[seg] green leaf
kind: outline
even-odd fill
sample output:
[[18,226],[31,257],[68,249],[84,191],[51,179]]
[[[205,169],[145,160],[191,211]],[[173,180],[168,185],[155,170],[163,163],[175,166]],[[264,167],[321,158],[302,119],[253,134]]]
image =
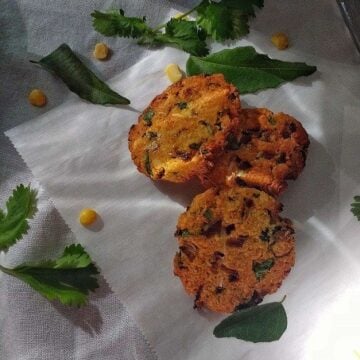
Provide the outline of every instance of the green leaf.
[[31,264],[24,264],[12,269],[8,269],[0,266],[0,270],[10,275],[15,276],[29,285],[43,296],[49,300],[58,300],[65,305],[76,306],[80,306],[86,304],[89,291],[93,291],[99,287],[95,275],[99,273],[89,256],[81,245],[74,245],[65,248],[61,256],[55,260],[49,260]]
[[178,103],[177,104],[178,108],[182,110],[187,108],[188,105],[187,102],[180,102]]
[[270,240],[269,228],[265,228],[267,229],[261,231],[260,236],[259,236],[261,240],[265,242],[269,242]]
[[150,157],[149,150],[146,150],[145,153],[144,159],[145,169],[147,173],[151,176],[152,174],[151,162]]
[[94,11],[91,15],[93,18],[93,26],[96,31],[106,36],[115,36],[139,38],[138,44],[143,45],[157,46],[161,45],[172,46],[185,51],[195,56],[206,56],[209,52],[205,41],[207,36],[209,36],[216,40],[236,39],[248,33],[249,29],[248,23],[250,18],[255,16],[255,8],[263,8],[264,0],[223,0],[219,1],[209,0],[203,0],[201,3],[183,15],[185,16],[196,11],[198,16],[195,21],[187,21],[182,17],[177,19],[173,18],[165,24],[152,29],[146,23],[146,17],[127,17],[122,9],[112,10],[106,12]]
[[177,229],[174,235],[175,236],[186,237],[191,235],[188,229]]
[[257,280],[261,280],[272,267],[274,264],[274,259],[268,259],[264,261],[259,263],[255,262],[253,265],[253,270],[255,274]]
[[32,219],[37,210],[37,192],[28,186],[26,187],[21,184],[14,190],[11,197],[7,200],[6,205],[7,212],[0,210],[0,250],[7,251],[10,246],[14,244],[26,234],[29,228],[28,220]]
[[197,22],[207,33],[210,36],[215,40],[222,41],[229,39],[236,39],[249,33],[249,24],[248,26],[249,17],[254,17],[255,13],[254,6],[261,7],[263,6],[263,1],[255,0],[246,0],[242,1],[230,0],[223,0],[219,2],[215,2],[210,0],[203,0],[196,10],[198,14]]
[[[173,18],[163,26],[154,30],[147,26],[145,17],[141,18],[131,17],[124,16],[124,12],[121,8],[120,10],[114,10],[103,13],[95,10],[91,15],[94,18],[93,23],[95,30],[106,36],[114,36],[139,38],[138,44],[143,45],[155,46],[164,45],[175,47],[185,51],[196,56],[205,56],[209,52],[205,41],[206,37],[206,33],[198,27],[195,21],[189,21]],[[158,31],[165,26],[165,32]]]
[[247,341],[256,342],[269,342],[279,340],[287,327],[287,318],[285,310],[281,302],[275,302],[252,307],[237,311],[224,320],[218,325],[215,328],[213,332],[215,336],[219,338],[226,337],[233,337]]
[[237,9],[242,11],[243,13],[248,15],[252,17],[255,17],[255,7],[259,8],[260,10],[264,5],[264,0],[222,0],[221,3],[228,7]]
[[96,31],[106,36],[114,36],[127,37],[138,38],[142,36],[147,33],[151,33],[152,31],[145,22],[147,18],[128,17],[124,16],[124,12],[121,8],[117,10],[111,10],[103,13],[99,11],[94,11],[91,15],[93,18],[93,26]]
[[268,117],[268,122],[273,126],[275,126],[277,123],[276,119],[271,115]]
[[206,56],[209,52],[205,40],[207,35],[202,30],[198,28],[195,21],[188,21],[180,19],[176,19],[172,18],[166,25],[165,29],[165,33],[161,33],[151,34],[143,37],[139,40],[139,44],[144,45],[166,45],[178,48],[196,56]]
[[239,90],[241,94],[252,93],[269,88],[273,88],[287,81],[291,81],[301,76],[308,76],[316,71],[316,67],[307,65],[308,64],[297,62],[288,62],[272,59],[265,55],[257,53],[253,47],[239,47],[232,49],[226,49],[203,58],[192,56],[187,60],[187,71],[188,75],[223,73],[228,82],[233,83]]
[[351,212],[352,212],[354,216],[356,216],[358,221],[360,221],[360,196],[356,196],[354,197],[354,201],[351,205]]
[[149,109],[144,115],[143,117],[144,121],[145,122],[147,126],[151,126],[152,124],[152,119],[155,114],[155,112],[151,109]]
[[128,104],[131,102],[114,91],[85,66],[77,56],[73,52],[67,44],[62,44],[54,51],[39,61],[34,63],[39,64],[47,70],[54,73],[62,79],[69,89],[80,97],[95,104]]
[[206,220],[210,222],[213,218],[213,214],[211,210],[212,209],[206,209],[204,213],[203,212],[203,216],[204,216]]

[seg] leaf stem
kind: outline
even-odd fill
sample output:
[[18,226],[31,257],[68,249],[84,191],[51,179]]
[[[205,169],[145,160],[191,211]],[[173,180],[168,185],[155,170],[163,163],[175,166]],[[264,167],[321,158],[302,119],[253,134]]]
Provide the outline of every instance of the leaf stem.
[[[184,18],[192,13],[197,9],[199,5],[196,6],[183,14],[181,16],[177,17],[177,20],[180,20]],[[154,32],[156,32],[160,30],[166,26],[167,24],[168,23],[163,23],[165,24],[162,24],[153,29]]]
[[12,270],[5,267],[1,265],[0,266],[0,271],[1,271],[9,275],[15,276],[14,275]]

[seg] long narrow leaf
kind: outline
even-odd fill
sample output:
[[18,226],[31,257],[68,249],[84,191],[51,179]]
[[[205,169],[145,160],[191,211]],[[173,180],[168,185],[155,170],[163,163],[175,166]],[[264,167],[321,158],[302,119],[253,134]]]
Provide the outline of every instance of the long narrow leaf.
[[70,90],[75,93],[80,97],[91,102],[91,103],[104,105],[107,104],[121,104],[123,105],[130,104],[129,100],[115,92],[82,63],[67,44],[61,44],[58,48],[38,62],[32,61],[39,64],[46,69],[60,77]]
[[253,47],[239,47],[232,49],[223,50],[203,58],[192,56],[187,60],[187,75],[208,74],[222,73],[228,81],[234,84],[239,90],[241,94],[252,93],[269,88],[274,88],[285,82],[293,80],[301,76],[308,76],[316,71],[316,67],[299,62],[287,62],[269,58],[268,55],[258,54]]
[[287,318],[285,310],[281,302],[276,302],[252,307],[241,310],[235,312],[216,326],[213,332],[215,336],[219,338],[224,337],[232,337],[256,343],[259,342],[269,342],[279,340],[287,327]]

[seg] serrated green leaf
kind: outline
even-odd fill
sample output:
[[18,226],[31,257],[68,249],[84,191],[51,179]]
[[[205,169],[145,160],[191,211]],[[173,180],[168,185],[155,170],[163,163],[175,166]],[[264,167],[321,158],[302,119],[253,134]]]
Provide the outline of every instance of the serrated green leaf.
[[242,11],[242,13],[250,16],[253,17],[255,16],[255,8],[261,9],[264,5],[264,0],[222,0],[221,3],[225,6]]
[[56,74],[66,84],[69,89],[80,97],[91,102],[91,103],[104,105],[107,104],[130,104],[129,100],[115,92],[84,65],[67,44],[61,44],[58,48],[48,55],[37,62],[39,64],[47,70]]
[[241,1],[229,0],[223,0],[219,2],[208,0],[204,0],[196,8],[198,15],[197,22],[215,41],[223,41],[229,39],[237,39],[245,35],[249,32],[249,24],[248,26],[249,17],[254,17],[255,13],[254,6],[263,7],[263,1],[257,0],[245,0]]
[[90,15],[94,18],[93,25],[96,30],[106,36],[115,36],[139,38],[138,44],[143,45],[157,46],[162,45],[166,45],[178,48],[196,56],[203,56],[209,53],[205,41],[206,35],[202,30],[197,27],[196,22],[179,19],[172,19],[166,24],[164,34],[158,30],[154,30],[147,26],[145,22],[145,17],[141,18],[128,17],[124,16],[124,10],[113,10],[106,13],[102,13],[97,10]]
[[256,342],[271,342],[280,339],[287,327],[287,318],[285,310],[281,302],[275,302],[252,307],[237,311],[224,320],[218,325],[215,328],[213,332],[215,336],[219,338],[226,337],[233,337],[247,341]]
[[308,76],[316,71],[316,67],[307,65],[308,64],[297,62],[288,62],[272,59],[265,55],[257,53],[253,47],[248,46],[246,47],[239,47],[232,49],[226,49],[203,58],[192,56],[188,59],[186,67],[188,75],[207,74],[223,73],[227,81],[234,84],[239,90],[241,94],[252,93],[269,88],[274,88],[287,81],[291,81],[301,76]]
[[42,295],[49,300],[57,300],[66,305],[75,306],[80,306],[86,304],[89,292],[98,288],[98,283],[95,276],[99,273],[91,259],[80,244],[66,247],[62,255],[57,260],[48,260],[35,263],[23,264],[13,269],[8,269],[0,266],[0,270],[8,274],[16,277],[25,282]]
[[360,221],[360,196],[356,196],[354,197],[354,201],[351,205],[351,212],[352,212],[354,216],[356,216],[358,221]]
[[0,250],[7,251],[10,246],[14,244],[26,234],[29,228],[28,220],[32,219],[37,210],[37,192],[28,186],[26,187],[21,183],[13,192],[11,197],[7,200],[6,205],[7,212],[0,211]]
[[90,265],[92,261],[89,255],[85,251],[83,247],[79,244],[74,244],[65,248],[62,256],[55,261],[54,268],[58,269],[59,268],[65,269],[66,268],[72,268],[76,267],[80,268],[84,268]]
[[127,37],[138,38],[149,32],[150,33],[153,31],[147,26],[145,17],[140,18],[134,17],[126,17],[122,9],[117,10],[111,10],[103,13],[99,11],[94,11],[91,15],[93,18],[93,26],[96,31],[106,36],[114,36]]
[[210,36],[215,40],[224,40],[231,36],[232,36],[232,26],[231,22],[220,20],[218,19],[230,19],[231,15],[230,9],[223,6],[219,3],[215,3],[204,0],[197,8],[198,15],[197,22],[207,33]]
[[217,41],[223,41],[229,39],[236,39],[247,34],[249,32],[248,21],[248,17],[237,10],[233,10],[224,6],[220,3],[209,3],[205,0],[198,8],[197,11],[199,15],[196,22],[205,30],[207,34]]
[[150,28],[146,23],[146,17],[127,17],[122,9],[116,10],[111,10],[106,12],[94,11],[91,15],[93,18],[93,26],[95,30],[106,36],[115,36],[139,38],[138,44],[143,45],[157,46],[162,45],[175,47],[185,51],[195,56],[206,56],[209,52],[205,40],[207,36],[211,36],[215,40],[221,41],[229,39],[236,39],[249,33],[249,18],[255,16],[255,7],[262,8],[264,0],[223,0],[219,1],[209,0],[204,0],[185,14],[189,14],[196,11],[198,16],[195,21],[189,21],[185,20],[185,16],[177,19],[173,18],[165,24],[159,26],[154,29]]
[[139,44],[144,45],[166,45],[178,48],[196,56],[203,56],[207,55],[209,51],[206,42],[205,43],[206,35],[201,29],[200,30],[194,21],[188,21],[180,19],[176,19],[172,18],[166,25],[165,29],[165,33],[158,33],[145,36],[139,40]]

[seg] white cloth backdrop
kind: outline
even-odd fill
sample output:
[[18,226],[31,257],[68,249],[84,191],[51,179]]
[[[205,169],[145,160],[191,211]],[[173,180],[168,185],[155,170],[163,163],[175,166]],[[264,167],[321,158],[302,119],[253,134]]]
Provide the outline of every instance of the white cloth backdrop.
[[[111,7],[123,7],[129,15],[146,14],[153,25],[162,22],[170,7],[179,7],[180,11],[187,3],[179,1],[168,2],[160,0],[123,0],[119,1],[99,0],[74,1],[70,0],[0,0],[0,82],[0,204],[2,205],[14,187],[21,183],[36,183],[32,175],[3,132],[15,126],[47,112],[64,102],[69,93],[66,87],[47,72],[29,63],[29,59],[37,58],[48,54],[64,41],[88,59],[87,63],[105,79],[131,66],[149,52],[126,39],[105,38],[92,30],[90,13],[95,9],[107,9]],[[15,360],[136,359],[152,359],[156,358],[139,330],[117,297],[104,284],[91,299],[91,305],[79,311],[50,303],[20,281],[0,274],[0,360]],[[46,194],[42,191],[39,203],[39,211],[26,238],[10,249],[6,256],[0,255],[0,260],[13,265],[23,262],[54,256],[60,253],[65,246],[76,241]],[[28,90],[36,87],[44,89],[50,101],[44,109],[34,108],[27,103]],[[104,39],[114,51],[110,61],[100,62],[93,60],[91,55],[94,44]]]
[[[2,333],[0,339],[0,359],[155,359],[155,355],[121,303],[104,282],[99,292],[92,296],[90,306],[80,310],[71,310],[57,304],[51,304],[18,281],[1,275],[0,280],[0,325]],[[5,39],[0,49],[1,107],[0,130],[4,131],[44,113],[64,102],[70,94],[62,84],[54,81],[52,76],[28,63],[29,59],[46,54],[63,42],[67,42],[81,54],[90,56],[93,43],[104,38],[92,31],[89,15],[92,10],[114,6],[114,2],[32,1],[2,1],[1,25]],[[249,40],[255,43],[274,31],[281,30],[290,33],[298,58],[316,59],[324,63],[331,61],[343,64],[344,68],[357,62],[358,58],[334,3],[323,0],[315,3],[308,1],[293,1],[290,6],[287,1],[267,1],[266,6],[253,25],[255,35]],[[66,244],[76,241],[56,211],[45,193],[41,192],[40,211],[27,238],[10,250],[6,257],[1,256],[1,260],[11,264],[57,254]],[[0,201],[3,201],[16,184],[35,181],[7,139],[1,133],[0,138]],[[149,53],[128,40],[116,39],[106,39],[115,53],[110,62],[100,63],[91,60],[94,69],[105,77],[109,78],[127,68]],[[170,7],[179,7],[186,2],[122,1],[122,6],[132,15],[142,12],[155,22],[161,22]],[[31,87],[43,87],[51,99],[46,109],[34,109],[27,104],[26,95]],[[334,73],[330,84],[336,88],[337,82],[341,83],[340,90],[353,96],[359,95],[356,79],[344,76]],[[264,96],[265,105],[286,111],[286,104],[279,103],[276,98]],[[355,114],[352,106],[335,116],[354,125],[354,120],[348,114]],[[317,126],[308,121],[308,130],[318,139]],[[334,93],[331,89],[324,89],[324,101]],[[321,149],[315,140],[313,147],[321,160]],[[251,105],[257,105],[256,99],[251,97],[246,98]],[[261,50],[265,52],[275,51],[264,44]],[[348,146],[340,157],[352,153]],[[311,108],[298,112],[311,115]],[[333,130],[336,137],[338,129],[343,129],[340,125]],[[283,52],[282,59],[293,55]],[[271,21],[271,14],[275,15],[279,20]],[[291,193],[285,202],[291,204]],[[288,209],[290,214],[294,211],[294,205]],[[350,200],[351,194],[345,194]],[[347,131],[342,136],[349,136]]]

